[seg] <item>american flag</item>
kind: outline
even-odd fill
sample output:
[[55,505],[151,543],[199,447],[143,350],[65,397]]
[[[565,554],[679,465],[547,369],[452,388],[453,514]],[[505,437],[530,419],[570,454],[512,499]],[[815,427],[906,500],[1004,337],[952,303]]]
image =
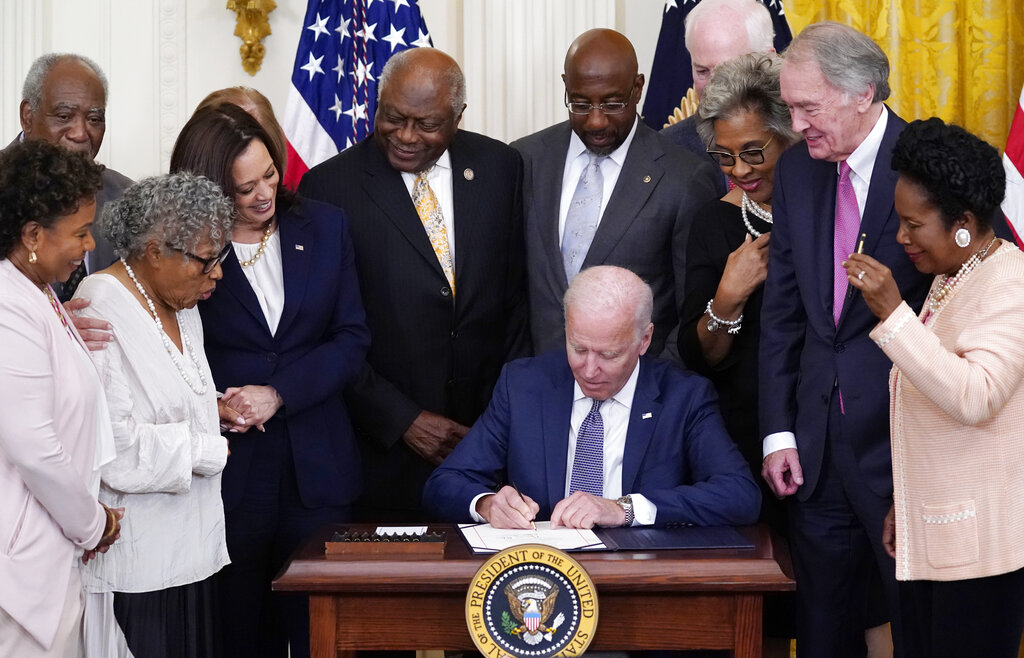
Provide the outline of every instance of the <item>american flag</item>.
[[288,157],[285,185],[295,190],[302,175],[312,167],[361,140],[372,132],[377,96],[377,80],[386,62],[393,54],[409,48],[432,45],[416,0],[309,0],[297,51],[284,118],[284,130],[288,143]]
[[1003,157],[1004,169],[1006,173],[1006,192],[1002,207],[1004,213],[1013,232],[1018,244],[1024,247],[1021,238],[1024,234],[1024,89],[1022,89],[1014,117],[1012,122]]

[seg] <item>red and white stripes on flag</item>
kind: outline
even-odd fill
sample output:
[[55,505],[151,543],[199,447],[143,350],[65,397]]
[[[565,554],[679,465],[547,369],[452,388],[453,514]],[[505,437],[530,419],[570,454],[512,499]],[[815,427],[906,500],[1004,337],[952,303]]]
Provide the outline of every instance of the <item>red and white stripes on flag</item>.
[[1024,234],[1024,87],[1021,94],[1010,129],[1003,157],[1003,162],[1006,175],[1006,192],[1002,207],[1018,245],[1024,248],[1021,238]]

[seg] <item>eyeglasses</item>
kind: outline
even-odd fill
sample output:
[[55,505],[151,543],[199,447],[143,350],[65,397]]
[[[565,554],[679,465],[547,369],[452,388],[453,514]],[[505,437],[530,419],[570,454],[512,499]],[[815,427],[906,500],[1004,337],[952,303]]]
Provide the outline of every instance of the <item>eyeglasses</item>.
[[736,155],[726,152],[707,149],[706,151],[711,158],[720,166],[725,167],[733,167],[737,156],[744,162],[750,165],[759,165],[765,162],[764,150],[770,145],[774,138],[773,135],[763,146],[759,148],[743,150]]
[[[607,115],[613,115],[622,113],[631,104],[632,100],[626,101],[617,101],[603,102],[597,105],[594,105],[588,102],[580,102],[576,101],[570,102],[566,90],[564,102],[570,113],[578,115],[587,115],[594,110],[598,110]],[[630,97],[633,95],[631,91]]]
[[209,258],[204,258],[185,250],[166,243],[167,247],[182,254],[187,257],[203,264],[202,274],[209,274],[218,265],[224,262],[232,249],[232,245],[230,240],[221,250],[218,254]]

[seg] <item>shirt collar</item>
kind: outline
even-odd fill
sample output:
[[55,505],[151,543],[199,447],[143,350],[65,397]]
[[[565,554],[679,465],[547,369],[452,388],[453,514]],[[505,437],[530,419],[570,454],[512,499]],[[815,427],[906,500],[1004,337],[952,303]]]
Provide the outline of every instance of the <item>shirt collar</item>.
[[[877,156],[887,124],[888,116],[888,110],[883,106],[881,113],[875,124],[867,136],[850,155],[846,161],[854,174],[869,185]],[[837,162],[837,172],[839,166]]]
[[[631,408],[638,379],[639,367],[639,358],[630,376],[621,389],[610,398],[628,409]],[[574,379],[574,395],[573,399],[574,403],[587,397],[583,392],[578,383]]]
[[[446,149],[431,168],[438,168],[450,170],[451,168],[450,154],[448,149]],[[428,172],[430,171],[428,168]]]
[[[634,121],[633,127],[622,144],[606,157],[613,161],[621,168],[625,159],[632,141],[635,135],[639,121],[638,115]],[[587,153],[587,148],[575,131],[570,130],[570,142],[568,151],[571,161]]]

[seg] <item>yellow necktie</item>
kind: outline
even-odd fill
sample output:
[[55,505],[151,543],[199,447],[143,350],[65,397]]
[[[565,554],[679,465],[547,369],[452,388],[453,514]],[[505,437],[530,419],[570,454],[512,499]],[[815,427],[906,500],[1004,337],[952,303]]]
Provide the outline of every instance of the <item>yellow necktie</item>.
[[419,173],[416,179],[413,192],[413,201],[418,215],[425,229],[433,249],[447,279],[454,297],[455,292],[454,273],[454,265],[441,208],[427,180],[428,170]]

